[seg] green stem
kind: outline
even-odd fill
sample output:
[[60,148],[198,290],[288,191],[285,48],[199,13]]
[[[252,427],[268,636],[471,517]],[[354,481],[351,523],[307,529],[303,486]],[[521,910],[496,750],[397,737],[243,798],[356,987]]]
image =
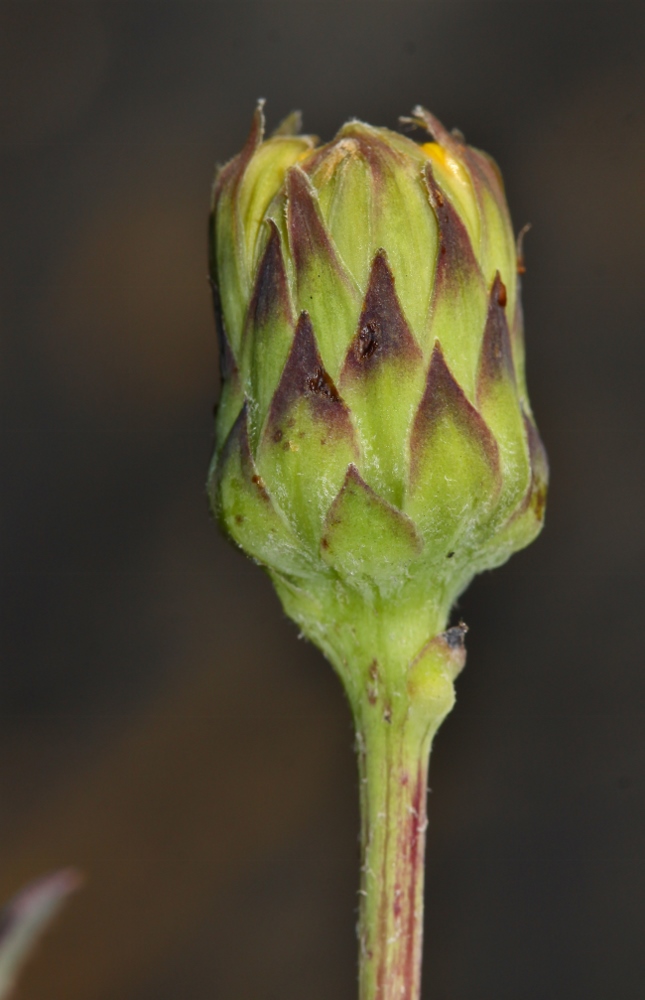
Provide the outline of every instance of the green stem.
[[420,993],[427,779],[430,749],[435,732],[454,705],[454,679],[465,664],[464,625],[441,631],[448,613],[444,601],[431,602],[425,593],[416,600],[366,600],[364,594],[334,585],[313,593],[276,574],[273,578],[287,613],[301,625],[303,632],[323,650],[341,678],[355,719],[360,778],[362,863],[359,932],[359,1000],[419,1000]]
[[423,910],[424,856],[425,850],[427,779],[431,732],[421,736],[415,727],[384,722],[387,729],[380,733],[372,725],[359,729],[357,735],[361,787],[362,849],[361,894],[359,931],[360,947],[360,1000],[418,1000],[420,993]]
[[431,639],[409,665],[384,671],[374,658],[363,675],[362,695],[354,703],[360,780],[362,865],[361,870],[359,937],[359,1000],[420,1000],[423,923],[427,785],[430,750],[434,735],[454,703],[454,678],[465,662],[463,643],[464,628],[454,628]]

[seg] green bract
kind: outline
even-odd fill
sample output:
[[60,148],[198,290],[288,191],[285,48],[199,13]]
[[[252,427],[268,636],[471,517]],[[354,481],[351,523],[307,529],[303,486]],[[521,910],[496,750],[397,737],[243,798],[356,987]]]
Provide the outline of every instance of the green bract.
[[[526,389],[516,246],[499,173],[492,160],[443,128],[431,114],[417,107],[411,119],[435,139],[422,145],[389,130],[350,120],[329,144],[318,146],[314,137],[295,135],[295,118],[264,141],[261,105],[244,149],[219,172],[214,191],[212,226],[212,273],[222,354],[223,387],[216,423],[216,451],[209,482],[212,505],[230,538],[269,571],[287,611],[340,671],[355,707],[372,685],[377,694],[423,689],[418,668],[427,659],[434,680],[438,671],[432,640],[444,629],[454,600],[478,571],[498,565],[537,536],[542,524],[547,480],[546,458],[532,417]],[[425,684],[440,716],[450,707],[452,675],[464,659],[456,652],[444,686]]]

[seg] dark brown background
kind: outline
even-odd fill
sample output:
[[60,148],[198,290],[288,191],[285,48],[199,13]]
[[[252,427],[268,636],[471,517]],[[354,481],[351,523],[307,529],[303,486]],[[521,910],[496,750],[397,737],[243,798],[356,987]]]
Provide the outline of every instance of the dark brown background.
[[305,3],[21,2],[0,4],[1,275],[2,631],[0,690],[0,898],[52,867],[75,863],[88,881],[42,946],[23,981],[22,1000],[350,1000],[354,995],[358,817],[350,719],[337,682],[317,651],[298,640],[261,572],[228,547],[208,518],[204,489],[217,384],[216,352],[206,276],[206,218],[213,167],[240,148],[257,96],[266,96],[270,125],[295,106],[304,109],[306,126],[326,138],[349,115],[391,126],[419,100],[497,158],[504,170],[516,228],[531,220],[525,286],[531,394],[553,467],[547,529],[538,543],[471,587],[459,610],[470,626],[468,668],[459,681],[459,706],[439,735],[432,767],[424,997],[433,1000],[641,999],[645,982],[645,671],[642,630],[645,474],[645,7],[642,3],[466,2]]

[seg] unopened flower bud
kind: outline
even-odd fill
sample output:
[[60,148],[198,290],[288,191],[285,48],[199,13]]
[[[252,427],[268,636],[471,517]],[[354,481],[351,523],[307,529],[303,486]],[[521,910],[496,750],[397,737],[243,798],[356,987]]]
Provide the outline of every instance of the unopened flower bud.
[[215,185],[212,230],[212,278],[216,294],[224,376],[210,486],[213,508],[231,538],[270,572],[288,612],[335,663],[351,693],[357,682],[348,664],[370,660],[372,646],[394,671],[413,661],[425,644],[444,629],[452,603],[477,572],[501,563],[535,537],[542,525],[547,478],[546,458],[531,413],[526,388],[516,245],[499,172],[494,162],[418,107],[411,120],[433,139],[419,144],[398,133],[350,120],[327,145],[284,128],[265,140],[262,107],[258,107],[245,148],[221,170]]

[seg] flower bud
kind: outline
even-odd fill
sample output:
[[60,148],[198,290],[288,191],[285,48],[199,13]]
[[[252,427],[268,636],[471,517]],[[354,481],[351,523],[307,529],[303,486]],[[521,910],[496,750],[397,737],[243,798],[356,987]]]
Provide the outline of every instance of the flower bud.
[[525,383],[523,339],[516,246],[499,172],[492,160],[446,129],[424,109],[416,107],[410,120],[433,138],[420,144],[398,133],[350,120],[328,145],[292,132],[293,119],[265,141],[263,112],[259,105],[244,149],[221,170],[213,191],[212,268],[222,359],[223,388],[216,423],[216,451],[208,484],[213,508],[229,536],[270,572],[287,610],[347,678],[347,662],[377,646],[393,663],[408,664],[445,626],[451,605],[476,572],[497,565],[531,541],[542,527],[547,479],[547,460],[531,414]]

